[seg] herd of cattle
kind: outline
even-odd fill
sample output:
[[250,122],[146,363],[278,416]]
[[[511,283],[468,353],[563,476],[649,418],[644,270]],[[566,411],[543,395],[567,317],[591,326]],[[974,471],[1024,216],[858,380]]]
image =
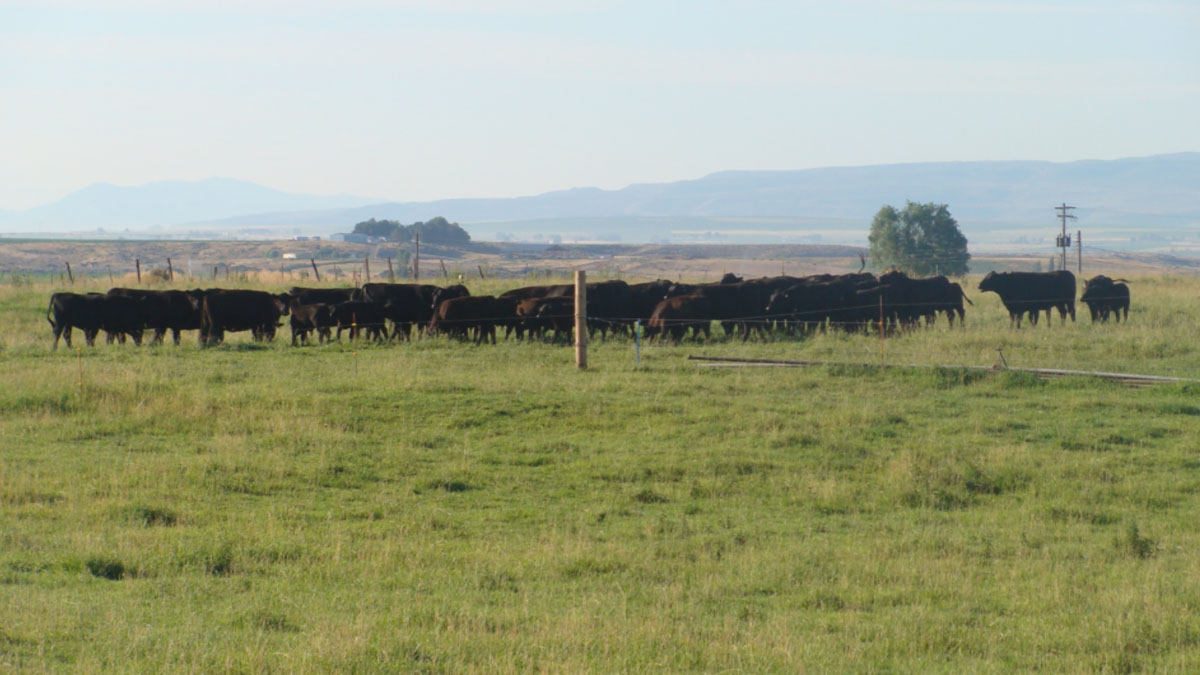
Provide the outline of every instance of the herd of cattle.
[[[250,331],[255,340],[273,340],[282,317],[289,316],[293,345],[306,342],[314,332],[321,343],[343,334],[377,340],[410,339],[412,334],[443,334],[495,343],[497,328],[509,336],[570,340],[575,321],[573,284],[521,287],[493,296],[472,296],[463,285],[368,283],[358,288],[292,288],[286,293],[231,289],[161,290],[114,288],[104,294],[54,293],[46,314],[53,330],[55,349],[61,335],[70,347],[73,328],[81,329],[89,346],[101,330],[110,342],[128,337],[140,346],[144,332],[153,330],[153,341],[160,344],[169,330],[178,345],[181,331],[198,329],[202,346],[221,342],[227,332]],[[959,285],[942,276],[917,280],[895,270],[878,276],[868,273],[795,277],[784,276],[745,280],[730,274],[715,283],[687,284],[663,280],[631,284],[618,280],[588,283],[586,312],[589,334],[629,333],[640,323],[647,337],[680,341],[688,330],[709,337],[712,323],[720,323],[726,334],[744,338],[773,331],[793,334],[833,328],[848,331],[900,330],[934,322],[943,313],[951,326],[966,319],[963,301],[972,304]],[[1026,314],[1035,326],[1041,311],[1075,319],[1076,278],[1067,270],[1047,273],[991,272],[982,279],[979,290],[997,292],[1017,327]],[[1087,280],[1081,300],[1088,306],[1093,321],[1127,318],[1130,292],[1123,280],[1099,276]]]

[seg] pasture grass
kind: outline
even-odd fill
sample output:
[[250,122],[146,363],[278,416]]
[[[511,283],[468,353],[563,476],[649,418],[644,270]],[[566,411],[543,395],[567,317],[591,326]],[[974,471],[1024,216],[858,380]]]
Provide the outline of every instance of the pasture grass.
[[[972,292],[966,329],[940,327],[890,339],[833,333],[805,339],[645,347],[638,367],[628,339],[592,345],[589,371],[574,371],[570,348],[512,342],[482,347],[439,339],[399,345],[259,346],[239,337],[222,346],[119,347],[50,351],[43,283],[0,287],[0,667],[26,670],[527,672],[532,671],[1081,671],[1194,670],[1200,662],[1199,476],[1200,387],[1189,383],[1132,390],[1088,377],[1044,382],[1022,374],[878,367],[882,363],[991,364],[999,347],[1010,364],[1193,376],[1200,372],[1192,279],[1148,276],[1132,281],[1133,308],[1128,326],[1076,324],[1012,331],[995,297]],[[684,359],[690,353],[838,361],[849,365],[814,368],[702,368]]]

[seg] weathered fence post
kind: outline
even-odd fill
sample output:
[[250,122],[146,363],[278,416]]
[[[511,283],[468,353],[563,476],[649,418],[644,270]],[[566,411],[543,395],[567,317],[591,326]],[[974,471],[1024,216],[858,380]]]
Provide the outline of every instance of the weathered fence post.
[[169,281],[173,282],[174,280],[172,260],[168,257],[167,259],[168,265],[169,277]]
[[110,285],[114,283],[110,265],[106,266],[110,280]]
[[314,271],[315,276],[317,281],[320,282],[321,280],[319,271],[315,263],[315,260],[310,256],[310,262]]
[[586,304],[587,300],[586,271],[578,269],[575,273],[575,333],[576,337],[575,346],[576,365],[578,369],[587,369],[587,321]]
[[212,279],[214,280],[217,278],[219,269],[219,265],[214,265]]
[[444,263],[444,259],[439,259],[440,264],[443,272],[444,278],[448,278],[448,272],[446,267]]
[[137,277],[137,281],[140,286],[141,283],[140,259],[135,259],[135,264]]
[[392,257],[387,258],[389,273],[389,282],[395,283],[395,278],[394,271],[392,263]]
[[365,277],[367,282],[369,282],[371,277],[370,273],[369,262],[369,256],[365,256],[364,261]]
[[415,281],[419,280],[419,266],[420,240],[419,231],[415,233],[414,238],[415,243],[413,259],[413,280]]
[[65,262],[66,267],[70,282],[73,286],[74,280],[73,275],[69,262]]
[[486,277],[481,265],[482,264],[478,265],[477,266],[478,270],[480,274],[481,279],[486,279]]

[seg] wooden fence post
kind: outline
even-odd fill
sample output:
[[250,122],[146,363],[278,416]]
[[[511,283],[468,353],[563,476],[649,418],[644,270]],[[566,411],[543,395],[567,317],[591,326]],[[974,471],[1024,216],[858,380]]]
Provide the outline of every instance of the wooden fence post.
[[70,279],[70,282],[73,286],[74,280],[73,275],[69,262],[65,262],[66,267],[68,275]]
[[446,267],[444,263],[444,259],[439,259],[439,260],[443,274],[445,278],[448,278],[448,272]]
[[140,259],[135,259],[135,263],[137,276],[137,280],[139,285],[141,284]]
[[168,265],[169,277],[169,281],[173,282],[174,280],[172,260],[168,257],[167,259]]
[[395,283],[395,277],[392,262],[392,257],[387,258],[389,273],[389,282]]
[[578,269],[575,273],[575,334],[576,338],[575,349],[576,364],[578,369],[587,369],[587,321],[586,304],[587,300],[586,271]]
[[110,265],[106,266],[110,280],[110,285],[114,283]]
[[369,282],[371,277],[370,273],[369,262],[369,256],[364,256],[364,265],[366,282]]
[[320,273],[315,263],[315,260],[310,256],[310,262],[316,278],[316,281],[319,282],[321,281]]
[[478,265],[477,266],[478,270],[480,274],[481,279],[486,279],[486,277],[481,265],[482,264]]

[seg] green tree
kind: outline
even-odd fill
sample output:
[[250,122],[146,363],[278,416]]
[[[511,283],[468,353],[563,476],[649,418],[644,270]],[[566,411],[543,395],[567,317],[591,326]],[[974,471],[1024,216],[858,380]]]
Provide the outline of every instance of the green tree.
[[428,243],[451,245],[465,245],[471,243],[470,235],[457,223],[452,223],[439,216],[425,222],[418,222],[411,225],[404,225],[396,221],[372,219],[356,223],[353,232],[372,236],[383,237],[392,242],[407,243],[412,241],[415,234],[419,232],[422,240]]
[[378,220],[371,218],[370,220],[357,223],[352,232],[372,236],[393,239],[394,232],[405,227],[398,222],[387,220]]
[[967,249],[967,241],[945,204],[928,203],[920,204],[909,201],[901,211],[890,205],[884,205],[874,217],[869,237],[871,257],[874,265],[881,269],[893,267],[913,275],[924,276],[933,274],[962,275],[967,273],[970,256]]

